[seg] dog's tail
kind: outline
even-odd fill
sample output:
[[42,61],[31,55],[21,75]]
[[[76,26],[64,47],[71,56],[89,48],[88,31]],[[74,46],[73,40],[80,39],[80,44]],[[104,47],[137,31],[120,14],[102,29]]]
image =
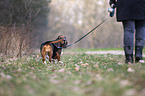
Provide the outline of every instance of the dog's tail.
[[40,49],[40,53],[42,53],[42,49],[44,45],[42,44],[41,43]]

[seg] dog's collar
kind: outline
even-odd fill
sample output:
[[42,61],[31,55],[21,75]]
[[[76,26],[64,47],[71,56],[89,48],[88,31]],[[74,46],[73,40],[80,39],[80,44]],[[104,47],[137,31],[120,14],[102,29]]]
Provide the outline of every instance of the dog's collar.
[[58,46],[54,43],[52,43],[56,48],[61,49],[63,48]]

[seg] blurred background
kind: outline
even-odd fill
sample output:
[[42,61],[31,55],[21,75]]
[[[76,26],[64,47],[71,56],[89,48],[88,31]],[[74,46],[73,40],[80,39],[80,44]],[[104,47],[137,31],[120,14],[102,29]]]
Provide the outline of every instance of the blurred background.
[[69,44],[73,43],[101,22],[106,18],[108,18],[107,21],[98,28],[92,33],[82,40],[76,44],[68,48],[74,49],[77,48],[92,48],[90,49],[99,48],[122,48],[122,39],[123,35],[122,30],[122,25],[120,22],[116,22],[116,17],[114,16],[113,18],[109,17],[108,8],[110,7],[109,4],[109,0],[0,0],[0,54],[2,55],[6,55],[12,57],[21,57],[22,55],[29,54],[34,50],[39,49],[40,46],[42,42],[44,42],[48,40],[52,40],[56,39],[58,35],[65,35],[67,39]]

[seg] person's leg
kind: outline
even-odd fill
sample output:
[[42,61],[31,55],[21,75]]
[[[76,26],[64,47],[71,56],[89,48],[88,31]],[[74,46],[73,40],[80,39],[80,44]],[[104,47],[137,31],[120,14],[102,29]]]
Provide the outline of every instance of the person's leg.
[[145,20],[137,20],[135,24],[136,28],[135,41],[135,60],[136,62],[140,62],[144,63],[142,56],[142,52],[145,42]]
[[135,25],[135,21],[123,21],[124,35],[124,46],[125,58],[125,60],[126,58],[125,63],[133,63],[133,53],[134,39]]

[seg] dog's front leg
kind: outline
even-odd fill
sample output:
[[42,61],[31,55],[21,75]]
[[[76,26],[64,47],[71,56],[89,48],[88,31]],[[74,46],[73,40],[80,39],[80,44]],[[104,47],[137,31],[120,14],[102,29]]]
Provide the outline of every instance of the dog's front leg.
[[60,55],[61,54],[57,53],[57,57],[58,63],[62,64],[64,62],[60,61]]

